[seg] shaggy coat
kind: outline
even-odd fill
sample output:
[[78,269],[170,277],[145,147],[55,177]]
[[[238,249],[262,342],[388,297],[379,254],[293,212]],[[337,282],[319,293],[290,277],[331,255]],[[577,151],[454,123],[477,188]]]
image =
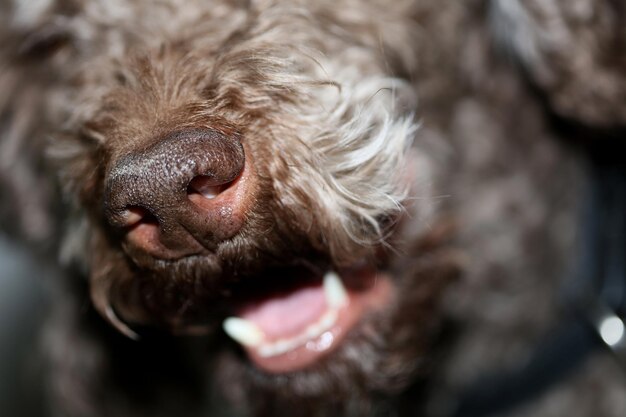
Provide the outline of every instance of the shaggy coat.
[[[511,362],[526,350],[555,317],[555,290],[569,263],[582,184],[581,161],[570,145],[626,124],[626,62],[619,52],[626,41],[626,9],[612,0],[511,0],[219,1],[190,0],[126,1],[43,0],[29,3],[0,1],[0,225],[9,233],[59,257],[67,272],[67,281],[59,283],[43,344],[49,365],[46,373],[50,410],[61,416],[280,415],[297,407],[297,415],[393,415],[438,412],[452,390],[485,371]],[[367,315],[336,351],[309,368],[289,375],[270,375],[254,367],[218,327],[231,301],[252,288],[279,285],[296,271],[350,270],[363,264],[393,278],[393,299],[385,308]],[[181,187],[169,174],[186,170],[230,182],[241,176],[245,195],[200,221],[198,211],[185,200],[167,199],[144,178],[159,177],[163,188]],[[602,412],[582,401],[577,415],[619,415],[626,410],[625,402],[610,396],[625,386],[615,382],[612,364],[600,358],[597,367],[608,370],[604,379],[583,375],[561,395],[575,397],[592,382],[602,386],[610,408]],[[127,229],[129,212],[140,200],[146,237],[159,228],[159,238],[134,239]],[[436,350],[442,316],[464,323],[453,341]],[[158,159],[169,152],[187,156],[164,168]],[[552,415],[540,406],[531,415]],[[576,415],[561,408],[553,415]]]

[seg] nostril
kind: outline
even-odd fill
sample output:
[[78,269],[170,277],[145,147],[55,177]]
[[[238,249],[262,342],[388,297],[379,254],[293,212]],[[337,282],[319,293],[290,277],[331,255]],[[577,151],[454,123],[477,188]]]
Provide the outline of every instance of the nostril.
[[207,199],[213,199],[228,188],[234,181],[229,181],[225,183],[208,176],[198,176],[193,178],[187,189],[188,194],[193,200],[196,195],[200,195]]
[[140,224],[158,224],[158,221],[155,216],[146,209],[141,207],[135,206],[130,206],[123,210],[120,214],[121,219],[122,227],[127,228],[132,228],[137,226]]

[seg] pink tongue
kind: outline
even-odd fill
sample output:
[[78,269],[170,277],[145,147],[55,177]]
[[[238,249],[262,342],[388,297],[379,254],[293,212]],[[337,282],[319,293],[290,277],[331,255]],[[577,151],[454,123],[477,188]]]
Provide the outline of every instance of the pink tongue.
[[320,285],[313,287],[304,287],[287,294],[282,294],[273,298],[269,298],[244,307],[244,309],[237,314],[242,318],[253,322],[260,327],[269,339],[278,339],[293,336],[302,332],[309,325],[317,321],[326,309],[326,302],[323,289]]

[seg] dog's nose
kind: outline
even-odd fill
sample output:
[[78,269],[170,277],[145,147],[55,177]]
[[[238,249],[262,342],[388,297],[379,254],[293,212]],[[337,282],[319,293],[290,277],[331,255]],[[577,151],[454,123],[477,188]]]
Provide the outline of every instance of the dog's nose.
[[157,258],[176,259],[214,249],[219,242],[231,237],[240,229],[245,219],[246,203],[250,179],[242,178],[246,169],[246,159],[244,148],[237,135],[227,135],[211,129],[186,129],[167,134],[152,146],[141,151],[127,154],[118,159],[108,174],[105,186],[105,214],[110,224],[126,230],[125,243],[131,250],[143,252]]

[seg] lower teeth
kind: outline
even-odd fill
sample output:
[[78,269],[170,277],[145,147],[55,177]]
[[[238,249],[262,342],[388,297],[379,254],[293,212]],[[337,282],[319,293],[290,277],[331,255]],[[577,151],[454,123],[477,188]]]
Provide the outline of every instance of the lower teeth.
[[306,345],[311,341],[321,336],[333,327],[336,322],[338,317],[338,309],[330,309],[315,323],[308,326],[304,332],[294,337],[287,339],[280,339],[271,343],[264,343],[259,346],[257,350],[260,357],[272,357],[284,354],[300,346]]
[[327,311],[314,323],[306,327],[304,331],[293,337],[280,339],[273,342],[265,341],[266,337],[263,331],[253,322],[235,317],[228,317],[223,324],[224,331],[234,340],[247,347],[256,349],[260,357],[271,357],[281,355],[302,346],[307,346],[312,343],[316,343],[316,339],[325,334],[333,335],[328,331],[336,324],[339,310],[349,304],[349,298],[341,280],[335,272],[329,270],[325,275],[323,281],[323,289],[327,305]]

